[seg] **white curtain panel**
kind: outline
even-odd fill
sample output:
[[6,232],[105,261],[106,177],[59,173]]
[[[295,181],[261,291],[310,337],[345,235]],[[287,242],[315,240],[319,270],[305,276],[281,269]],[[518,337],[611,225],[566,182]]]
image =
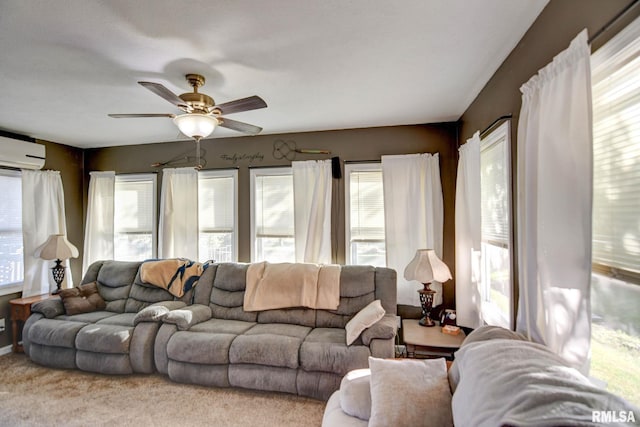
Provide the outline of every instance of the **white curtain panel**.
[[87,215],[85,231],[85,241],[83,255],[83,275],[93,262],[101,260],[111,260],[114,256],[114,205],[115,171],[105,171],[103,172],[90,172],[90,177],[88,195]]
[[[24,286],[22,296],[26,297],[48,293],[57,287],[53,279],[51,269],[56,263],[51,260],[44,260],[34,256],[35,250],[47,240],[51,234],[66,234],[64,199],[62,180],[58,171],[42,171],[22,170],[22,206],[24,265]],[[65,279],[62,284],[63,288],[72,287],[72,278],[70,272],[70,260],[63,260],[66,267]]]
[[[397,270],[398,304],[420,306],[418,292],[423,286],[415,281],[406,281],[403,276],[405,268],[414,257],[417,249],[434,249],[438,257],[442,258],[443,230],[443,202],[438,153],[434,154],[421,154],[382,156],[383,189],[384,197],[386,253],[387,267]],[[434,306],[442,303],[442,285],[434,281],[431,287],[437,292],[434,298]]]
[[292,167],[294,194],[295,251],[297,262],[306,262],[328,264],[332,262],[331,245],[331,208],[332,186],[332,169],[330,159],[321,161],[292,161]]
[[590,294],[592,227],[592,131],[590,65],[590,50],[585,29],[571,43],[570,47],[555,57],[553,61],[521,87],[522,105],[518,129],[518,240],[520,297],[517,328],[535,341],[544,343],[585,373],[588,369],[590,342]]
[[158,251],[160,258],[173,258],[180,257],[198,261],[198,245],[199,237],[198,214],[198,173],[192,166],[183,168],[167,168],[163,170],[163,176],[161,192]]
[[456,294],[457,324],[475,329],[483,324],[481,313],[481,299],[479,287],[479,267],[478,262],[481,249],[481,204],[480,135],[477,131],[459,150],[459,158],[456,187],[455,215],[456,279]]

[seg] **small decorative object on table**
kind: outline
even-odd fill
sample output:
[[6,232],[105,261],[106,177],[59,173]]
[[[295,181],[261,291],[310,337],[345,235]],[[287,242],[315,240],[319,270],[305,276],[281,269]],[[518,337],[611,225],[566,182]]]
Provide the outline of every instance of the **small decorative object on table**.
[[77,248],[68,241],[65,235],[61,234],[52,234],[43,245],[37,248],[34,254],[37,257],[47,260],[55,260],[56,264],[52,269],[53,278],[58,288],[51,293],[55,295],[59,293],[61,289],[61,285],[64,279],[66,267],[61,264],[63,260],[73,257],[78,257],[79,253]]
[[456,335],[460,334],[460,328],[456,326],[450,325],[445,325],[443,326],[442,327],[442,333],[452,335]]
[[452,278],[450,271],[445,263],[440,260],[433,249],[418,249],[414,258],[406,267],[404,273],[405,280],[416,280],[422,283],[424,288],[418,291],[421,303],[423,317],[418,324],[431,327],[436,325],[429,316],[433,306],[433,299],[436,292],[429,287],[432,281],[444,282]]

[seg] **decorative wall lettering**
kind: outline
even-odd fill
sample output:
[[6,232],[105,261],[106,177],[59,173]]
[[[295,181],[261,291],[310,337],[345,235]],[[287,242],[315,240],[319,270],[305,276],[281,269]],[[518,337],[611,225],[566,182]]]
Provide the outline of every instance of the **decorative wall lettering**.
[[220,157],[222,160],[231,162],[234,165],[241,161],[246,161],[247,159],[249,163],[258,161],[262,162],[264,159],[264,153],[259,152],[249,154],[245,153],[221,154]]

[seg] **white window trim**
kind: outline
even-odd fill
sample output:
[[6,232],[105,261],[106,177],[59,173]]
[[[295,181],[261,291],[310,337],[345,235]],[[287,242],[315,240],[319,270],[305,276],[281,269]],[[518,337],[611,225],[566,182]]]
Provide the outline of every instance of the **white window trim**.
[[255,195],[256,191],[255,184],[255,178],[258,176],[268,176],[291,175],[293,174],[292,168],[289,165],[284,167],[262,168],[250,168],[250,218],[251,252],[251,261],[253,262],[256,258],[256,232],[255,203]]
[[[509,213],[509,239],[508,237],[510,264],[509,273],[510,291],[509,312],[503,313],[496,304],[486,298],[484,294],[486,290],[482,289],[481,307],[482,317],[487,324],[501,326],[507,328],[513,329],[514,323],[513,305],[515,296],[514,289],[514,265],[513,261],[514,257],[513,217],[512,184],[510,181],[509,185],[507,210]],[[505,137],[506,175],[510,180],[512,170],[511,165],[511,121],[507,120],[482,139],[480,145],[480,154],[482,157],[482,151],[486,150],[498,142]],[[494,245],[496,242],[482,242]]]
[[345,186],[345,263],[348,265],[352,265],[353,261],[351,258],[351,236],[350,215],[351,209],[350,186],[351,173],[356,172],[377,171],[382,172],[382,165],[380,162],[362,163],[351,163],[345,162],[344,168]]
[[[133,174],[116,174],[115,178],[115,182],[131,182],[151,180],[153,185],[152,198],[152,204],[153,208],[152,217],[152,258],[157,258],[157,245],[158,221],[157,184],[157,173],[135,173]],[[115,190],[114,195],[115,197]]]
[[[9,283],[0,286],[0,296],[3,296],[15,293],[19,293],[23,291],[24,284],[23,280],[19,282]],[[21,177],[21,174],[19,170],[0,168],[0,175],[12,177]]]
[[199,171],[199,177],[217,177],[222,178],[231,177],[233,180],[233,200],[234,214],[233,218],[234,222],[232,234],[233,249],[232,252],[232,258],[236,263],[238,259],[238,226],[239,222],[238,215],[238,169],[218,169],[212,170]]

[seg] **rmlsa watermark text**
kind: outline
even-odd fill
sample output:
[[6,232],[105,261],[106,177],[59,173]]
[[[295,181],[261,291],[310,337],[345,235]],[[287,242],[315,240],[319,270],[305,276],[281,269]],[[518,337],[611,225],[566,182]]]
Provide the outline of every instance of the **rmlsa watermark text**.
[[596,423],[635,423],[636,419],[635,415],[633,411],[623,411],[592,411],[592,422]]

